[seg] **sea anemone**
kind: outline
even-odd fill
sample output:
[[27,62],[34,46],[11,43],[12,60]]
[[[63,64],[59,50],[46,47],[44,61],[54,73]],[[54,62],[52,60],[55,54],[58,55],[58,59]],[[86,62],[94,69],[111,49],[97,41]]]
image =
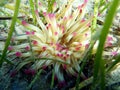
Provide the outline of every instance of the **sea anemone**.
[[[84,0],[83,4],[79,5],[77,8],[73,8],[73,1],[75,0],[68,0],[67,5],[63,3],[61,7],[59,6],[58,8],[57,3],[53,4],[52,10],[54,11],[50,12],[47,12],[47,7],[44,7],[39,1],[38,5],[38,9],[35,11],[36,21],[37,25],[27,23],[24,19],[21,23],[21,25],[25,27],[24,32],[23,34],[15,35],[14,35],[12,39],[12,43],[8,48],[8,52],[9,50],[8,56],[13,55],[20,58],[25,58],[32,57],[30,62],[34,62],[32,66],[30,67],[37,70],[42,68],[43,69],[46,67],[51,66],[54,68],[55,74],[59,82],[64,82],[64,77],[63,73],[64,71],[68,74],[75,76],[76,76],[80,69],[80,60],[84,53],[84,52],[88,47],[90,43],[91,37],[91,32],[90,27],[93,17],[94,16],[87,17],[86,19],[86,5],[88,1]],[[16,32],[20,32],[23,30],[17,29],[16,28]],[[113,52],[112,54],[116,55],[117,54]],[[112,40],[108,40],[109,42]],[[25,60],[21,61],[24,62],[24,61]],[[113,38],[108,38],[111,39]]]
[[[45,66],[47,66],[46,67],[51,65],[54,67],[55,73],[55,74],[60,82],[64,81],[64,79],[63,70],[64,70],[69,74],[74,75],[74,76],[79,72],[80,68],[79,63],[80,65],[80,59],[84,52],[87,48],[89,45],[91,37],[90,23],[91,23],[93,17],[87,18],[85,18],[85,13],[86,15],[85,9],[87,2],[87,0],[84,0],[84,2],[83,4],[78,6],[77,8],[73,9],[72,5],[74,0],[68,0],[68,4],[58,8],[57,7],[57,3],[53,4],[53,8],[54,8],[52,13],[48,13],[46,8],[40,3],[39,2],[39,6],[38,10],[35,11],[37,23],[37,25],[29,24],[25,21],[23,21],[21,22],[24,27],[27,28],[25,31],[24,35],[14,36],[14,41],[18,42],[16,43],[18,44],[9,47],[10,52],[9,55],[15,55],[18,57],[29,57],[32,55],[33,52],[34,56],[34,57],[41,58],[46,58],[42,60],[37,60],[33,61],[35,62],[32,66],[32,68],[37,69],[39,69]],[[43,13],[43,17],[40,17],[39,14],[41,12]],[[26,39],[27,41],[29,37],[30,41],[30,44],[29,42],[25,42]],[[40,19],[44,17],[44,21],[43,21]],[[31,52],[30,48],[31,50],[32,48],[32,53]],[[31,42],[31,47],[30,45]],[[49,60],[52,59],[54,60]]]
[[[13,55],[20,59],[17,60],[22,60],[20,64],[19,66],[18,64],[17,70],[29,63],[32,63],[28,66],[32,65],[29,69],[25,69],[23,73],[28,74],[34,75],[38,69],[46,69],[46,67],[52,66],[52,69],[54,69],[55,75],[55,80],[57,79],[60,84],[60,86],[64,84],[65,84],[64,73],[68,75],[69,76],[77,76],[80,69],[81,58],[82,58],[84,53],[88,48],[92,38],[93,33],[91,31],[91,23],[93,19],[93,18],[92,14],[91,17],[86,10],[86,6],[88,2],[88,0],[84,0],[83,4],[76,6],[75,7],[74,0],[67,0],[64,2],[61,3],[63,4],[58,5],[59,2],[55,2],[52,7],[52,11],[48,12],[48,7],[46,7],[46,3],[44,4],[40,1],[37,5],[37,10],[33,11],[35,12],[35,17],[33,17],[36,23],[32,23],[26,20],[22,20],[19,24],[21,24],[19,26],[15,27],[16,32],[13,35],[12,40],[11,38],[11,43],[8,48],[8,52],[7,55],[9,56]],[[112,57],[112,59],[120,53],[119,49],[115,47],[114,46],[117,41],[117,40],[114,36],[109,34],[107,37],[105,45],[105,49],[103,53],[103,56],[108,56]],[[97,41],[93,48],[92,54],[95,53],[98,45],[99,41]],[[14,73],[14,70],[11,75],[12,76],[13,76],[17,73],[16,69]],[[3,50],[3,43],[1,43],[0,50]]]

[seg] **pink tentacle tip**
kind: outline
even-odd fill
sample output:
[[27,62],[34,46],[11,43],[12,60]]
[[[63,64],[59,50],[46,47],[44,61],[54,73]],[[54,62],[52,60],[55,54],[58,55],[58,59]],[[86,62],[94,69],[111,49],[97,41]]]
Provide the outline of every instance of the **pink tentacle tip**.
[[32,33],[29,31],[24,32],[27,34],[25,35],[30,35]]
[[42,49],[43,50],[45,51],[47,48],[46,46],[43,46]]
[[24,72],[26,74],[30,74],[30,71],[27,69],[25,69]]
[[53,5],[54,7],[58,5],[57,4],[55,1]]
[[64,71],[65,70],[67,69],[67,65],[65,63],[63,66]]
[[84,44],[81,43],[79,43],[78,46],[80,47]]
[[58,78],[55,74],[54,79],[56,82],[58,79]]
[[109,40],[107,43],[106,41],[105,47],[111,47],[112,45],[112,44]]
[[102,15],[100,14],[102,13],[98,13],[98,16]]
[[71,14],[69,17],[70,19],[74,17],[72,16]]
[[81,9],[81,5],[79,5],[78,7],[79,11]]
[[51,24],[49,24],[48,23],[47,28],[50,28],[51,26]]
[[13,50],[13,47],[12,46],[8,46],[8,50],[11,51]]
[[74,76],[77,77],[78,77],[78,73],[74,73]]
[[55,44],[52,42],[49,44],[52,46]]
[[30,46],[27,46],[26,45],[25,50],[29,51],[30,50]]
[[66,15],[64,18],[63,16],[63,20],[67,20],[67,19]]
[[80,50],[80,47],[76,47],[75,50],[78,51]]
[[114,39],[110,36],[108,36],[107,39],[107,41],[112,41]]
[[31,74],[32,76],[36,74],[36,71],[33,69],[31,69]]
[[88,1],[89,0],[84,0],[84,3],[87,3]]
[[62,34],[66,33],[65,32],[64,28],[63,30],[62,28]]
[[31,34],[34,35],[35,33],[35,31],[32,31]]
[[25,69],[24,72],[25,74],[30,75],[35,75],[36,71],[33,69]]
[[113,56],[116,56],[118,54],[117,51],[115,51],[111,52],[112,57]]
[[85,33],[85,37],[89,36],[88,35],[88,33]]
[[85,5],[85,3],[81,5],[81,7],[82,9]]
[[42,6],[42,3],[41,2],[37,3],[40,5],[38,6]]
[[55,54],[59,57],[60,57],[60,53]]
[[58,83],[58,88],[62,88],[68,84],[64,81],[62,81]]
[[25,26],[27,25],[27,24],[25,20],[24,20],[20,23]]
[[81,11],[85,4],[81,4],[83,5],[80,5],[77,7],[79,11]]
[[46,16],[47,14],[47,12],[43,12],[43,15]]
[[33,45],[37,45],[39,43],[35,40],[32,41]]
[[54,18],[56,16],[54,15],[56,14],[50,13],[48,14],[49,18]]
[[63,57],[63,54],[59,53],[56,55],[59,57]]
[[17,52],[14,54],[18,57],[21,57],[22,55],[22,53],[21,52]]
[[79,13],[82,13],[82,9],[81,10],[80,8]]
[[39,13],[38,10],[35,10],[35,12],[38,16]]
[[60,28],[62,26],[60,24],[56,24],[58,25],[56,26]]
[[88,23],[87,26],[90,27],[91,23]]
[[66,61],[67,57],[65,56],[63,56],[64,61]]
[[57,36],[58,34],[58,32],[54,32],[54,35]]
[[79,22],[85,22],[85,19],[83,19]]
[[10,72],[10,77],[16,77],[14,76],[18,73],[16,72],[18,71],[14,70]]
[[89,43],[85,45],[86,50],[88,47],[89,47]]
[[48,24],[48,27],[51,27],[51,24]]
[[75,36],[78,34],[75,32],[73,32],[72,35]]
[[60,54],[60,57],[63,57],[63,54]]
[[71,54],[66,54],[66,57],[69,57],[70,55]]
[[47,67],[46,65],[43,65],[42,68],[43,69],[45,70]]

